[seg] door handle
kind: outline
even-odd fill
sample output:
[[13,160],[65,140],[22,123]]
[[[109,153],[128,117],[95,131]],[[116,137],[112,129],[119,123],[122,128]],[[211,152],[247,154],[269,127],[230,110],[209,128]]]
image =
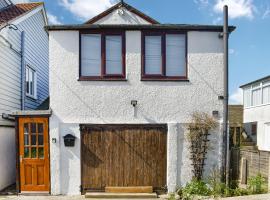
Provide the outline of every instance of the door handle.
[[21,163],[23,158],[21,154],[20,156],[20,161]]

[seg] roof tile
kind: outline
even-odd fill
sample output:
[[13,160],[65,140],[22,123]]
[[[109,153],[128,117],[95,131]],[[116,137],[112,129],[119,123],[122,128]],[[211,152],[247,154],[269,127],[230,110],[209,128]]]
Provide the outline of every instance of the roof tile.
[[11,20],[16,18],[26,13],[43,4],[42,2],[38,2],[34,3],[23,3],[12,5],[1,11],[0,12],[0,25],[9,22]]

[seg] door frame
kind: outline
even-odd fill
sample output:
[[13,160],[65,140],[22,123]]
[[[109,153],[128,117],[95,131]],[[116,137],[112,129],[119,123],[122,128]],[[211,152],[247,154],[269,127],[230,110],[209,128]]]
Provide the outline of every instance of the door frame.
[[[164,123],[150,124],[89,124],[85,123],[83,124],[79,124],[80,130],[80,161],[81,179],[81,183],[80,187],[81,193],[83,196],[85,193],[85,191],[83,191],[83,176],[82,157],[83,159],[82,150],[82,142],[83,144],[82,138],[83,130],[88,127],[92,129],[101,129],[109,127],[118,128],[132,128],[132,127],[136,128],[140,127],[147,128],[155,128],[159,127],[165,129],[166,133],[166,155],[166,157],[168,152],[168,124]],[[166,166],[165,171],[166,177],[167,175],[168,157],[167,157],[166,158]],[[167,188],[165,188],[164,191],[167,192]],[[104,191],[96,191],[99,192],[106,192]],[[167,184],[167,178],[166,179],[166,186]]]
[[51,114],[30,115],[25,114],[26,115],[19,115],[15,116],[15,137],[16,155],[16,193],[19,194],[23,191],[21,191],[20,174],[20,153],[19,132],[19,119],[22,118],[47,118],[48,120],[48,161],[49,169],[48,167],[49,185],[49,191],[43,192],[36,192],[34,191],[30,193],[46,193],[51,194],[51,185],[50,180],[51,182],[50,164],[50,137],[49,118]]

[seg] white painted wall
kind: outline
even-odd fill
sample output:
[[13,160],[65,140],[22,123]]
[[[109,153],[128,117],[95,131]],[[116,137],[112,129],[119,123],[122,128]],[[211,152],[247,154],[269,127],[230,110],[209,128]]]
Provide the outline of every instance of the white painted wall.
[[[75,31],[51,31],[49,39],[50,73],[50,102],[53,114],[50,120],[50,138],[57,138],[57,144],[51,143],[51,172],[52,194],[79,194],[80,178],[80,160],[79,123],[134,123],[138,124],[157,123],[168,123],[168,167],[167,182],[169,191],[173,191],[178,187],[191,179],[191,168],[186,141],[184,135],[186,124],[190,119],[190,115],[195,111],[200,111],[212,114],[212,110],[218,110],[221,117],[223,112],[222,101],[218,101],[218,96],[223,94],[223,51],[222,40],[218,38],[219,33],[209,32],[188,32],[188,72],[189,82],[148,82],[140,81],[141,75],[141,31],[126,31],[126,61],[127,81],[114,82],[106,81],[78,81],[79,63],[79,33]],[[221,137],[222,131],[219,129],[214,131],[211,140],[213,147],[208,156],[206,167],[206,176],[211,168],[220,166],[221,156]],[[77,141],[75,148],[66,148],[63,144],[63,136],[70,133],[76,135]],[[129,102],[134,99],[139,101],[135,112]]]
[[0,127],[0,190],[1,190],[14,183],[15,183],[16,173],[16,155],[15,136],[15,129],[11,127],[12,128],[6,127]]
[[123,15],[119,14],[119,9],[115,10],[101,19],[94,23],[95,24],[150,24],[150,23],[139,16],[129,11],[125,8],[120,9],[123,11]]
[[270,151],[270,145],[265,142],[270,136],[270,131],[268,134],[265,129],[267,123],[270,123],[270,105],[260,105],[262,106],[257,106],[248,108],[244,108],[244,123],[258,122],[257,123],[257,145],[260,151],[261,150]]

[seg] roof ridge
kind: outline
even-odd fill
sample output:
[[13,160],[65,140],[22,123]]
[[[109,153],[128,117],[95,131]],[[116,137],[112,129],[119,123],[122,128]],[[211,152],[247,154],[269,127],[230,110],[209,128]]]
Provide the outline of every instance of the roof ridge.
[[97,15],[90,19],[85,22],[84,24],[92,24],[99,20],[100,19],[106,16],[112,12],[116,9],[121,8],[119,7],[123,7],[125,8],[129,11],[134,13],[135,14],[139,16],[145,20],[151,23],[152,24],[159,24],[159,22],[134,7],[125,2],[121,2],[117,3],[106,10]]

